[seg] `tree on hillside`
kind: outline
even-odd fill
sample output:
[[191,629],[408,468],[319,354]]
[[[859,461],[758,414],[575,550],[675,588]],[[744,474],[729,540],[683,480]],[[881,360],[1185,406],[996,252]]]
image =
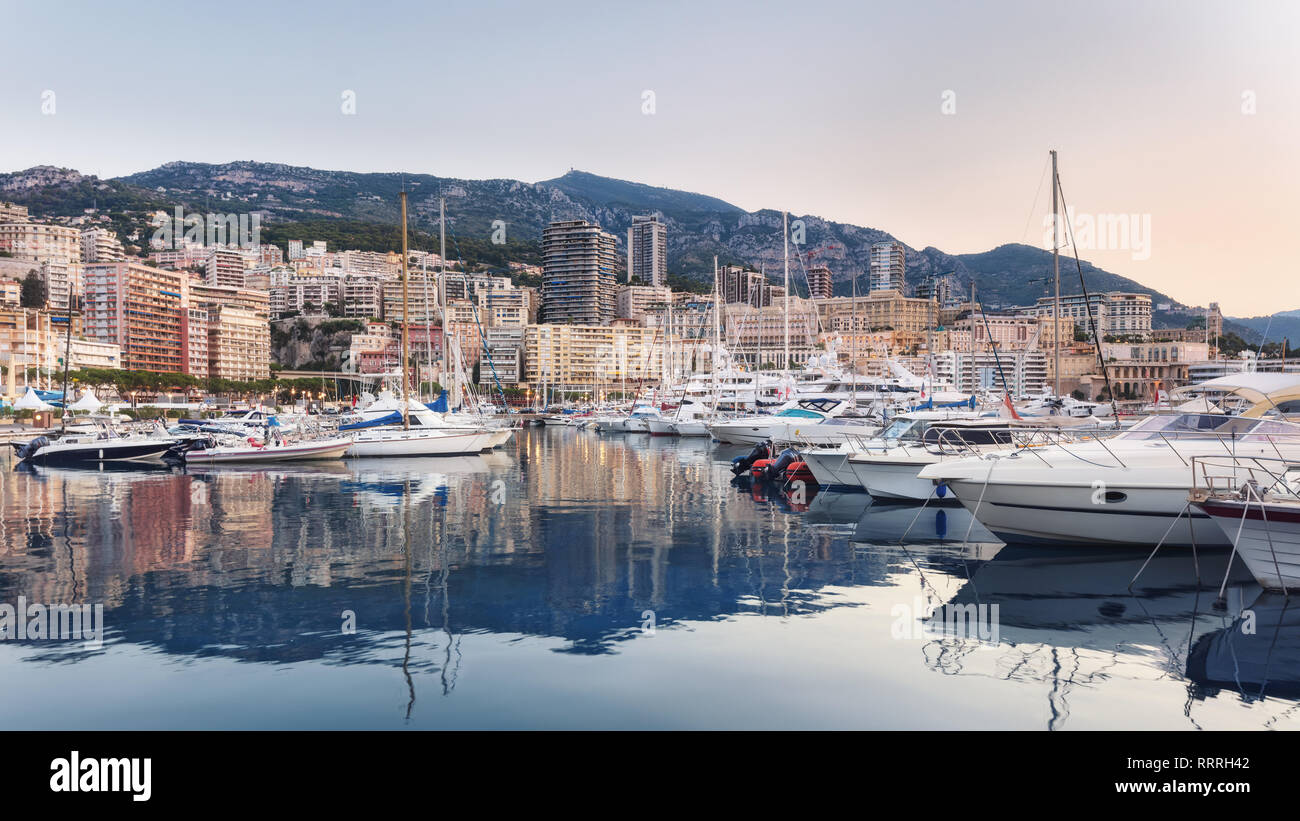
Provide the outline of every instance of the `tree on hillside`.
[[29,271],[22,284],[20,303],[22,307],[33,308],[41,308],[45,307],[48,295],[46,285],[43,279],[35,269]]

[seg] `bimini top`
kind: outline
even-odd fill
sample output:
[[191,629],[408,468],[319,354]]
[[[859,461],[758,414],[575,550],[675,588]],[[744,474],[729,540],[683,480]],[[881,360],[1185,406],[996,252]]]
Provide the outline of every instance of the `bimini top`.
[[[1245,372],[1227,375],[1177,389],[1179,393],[1195,391],[1221,391],[1239,396],[1252,404],[1251,408],[1240,414],[1247,417],[1259,417],[1273,410],[1286,414],[1300,412],[1300,373],[1273,373]],[[1294,403],[1292,408],[1285,407],[1285,403]]]

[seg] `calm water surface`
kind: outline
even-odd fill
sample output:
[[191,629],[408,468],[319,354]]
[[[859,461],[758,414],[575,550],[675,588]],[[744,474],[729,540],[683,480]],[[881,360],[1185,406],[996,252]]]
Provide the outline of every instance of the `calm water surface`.
[[[81,471],[14,468],[7,454],[0,475],[0,602],[101,603],[107,628],[102,648],[57,641],[0,641],[0,664],[7,697],[0,701],[0,728],[1186,728],[1296,728],[1300,695],[1300,605],[1260,592],[1241,570],[1231,574],[1227,610],[1212,608],[1227,554],[1200,554],[1200,587],[1190,555],[1170,551],[1157,557],[1128,592],[1145,553],[1009,548],[998,544],[960,509],[873,505],[865,495],[824,493],[800,500],[733,485],[726,462],[740,451],[706,443],[547,428],[523,431],[501,453],[454,459],[366,460],[279,469]],[[942,615],[957,609],[985,617],[975,629],[944,633]],[[1242,607],[1254,614],[1254,634],[1241,630]]]

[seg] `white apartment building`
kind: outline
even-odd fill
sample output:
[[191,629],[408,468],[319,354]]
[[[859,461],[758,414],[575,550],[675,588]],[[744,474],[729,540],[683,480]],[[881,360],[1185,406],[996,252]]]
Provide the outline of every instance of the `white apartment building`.
[[665,286],[637,285],[633,284],[620,287],[616,299],[617,318],[641,321],[647,313],[663,307],[673,302],[672,290]]
[[[1151,332],[1152,301],[1148,294],[1115,292],[1103,293],[1094,293],[1085,300],[1082,294],[1062,295],[1059,316],[1073,320],[1078,329],[1090,335],[1089,314],[1103,336],[1149,336]],[[1035,305],[1026,309],[1018,309],[1023,313],[1051,317],[1054,309],[1054,296],[1040,297]]]
[[118,369],[122,367],[120,345],[103,341],[74,338],[66,342],[69,352],[69,360],[71,369],[85,369],[89,368],[108,369]]
[[206,262],[206,282],[210,285],[241,288],[245,287],[246,256],[243,252],[221,248],[213,248],[209,252]]
[[869,254],[869,291],[890,290],[904,291],[905,279],[905,247],[898,241],[886,241],[872,244]]
[[82,231],[80,237],[82,262],[87,263],[121,262],[125,257],[123,246],[114,233],[102,227],[94,227]]
[[666,227],[659,219],[658,214],[648,216],[634,216],[627,236],[628,284],[640,284],[658,287],[667,286],[667,256]]
[[0,251],[6,251],[19,260],[39,263],[38,271],[46,286],[48,307],[57,310],[67,310],[70,296],[82,294],[81,273],[81,237],[78,229],[25,222],[0,223]]
[[531,311],[531,291],[517,288],[503,289],[494,288],[480,291],[478,295],[479,314],[486,328],[522,328],[528,324]]

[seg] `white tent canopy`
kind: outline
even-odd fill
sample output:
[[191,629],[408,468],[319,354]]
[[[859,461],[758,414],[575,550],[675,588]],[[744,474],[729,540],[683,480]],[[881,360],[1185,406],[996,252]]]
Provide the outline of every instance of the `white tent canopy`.
[[104,404],[90,391],[86,390],[82,395],[75,403],[70,406],[70,411],[84,411],[93,413],[99,410]]
[[16,401],[13,406],[15,410],[23,410],[30,409],[36,411],[41,411],[52,410],[52,407],[39,398],[34,389],[29,387],[26,394]]

